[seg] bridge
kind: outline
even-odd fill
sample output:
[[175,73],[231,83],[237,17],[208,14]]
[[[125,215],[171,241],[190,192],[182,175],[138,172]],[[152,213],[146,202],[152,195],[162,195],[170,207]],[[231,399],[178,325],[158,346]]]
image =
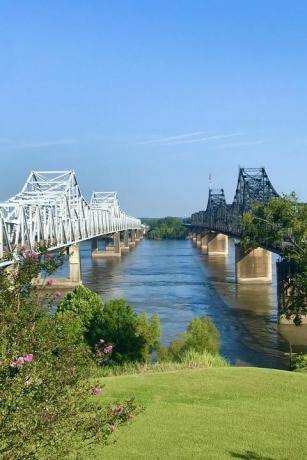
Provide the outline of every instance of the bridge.
[[[0,204],[0,267],[5,267],[14,263],[21,249],[25,247],[30,251],[39,252],[39,245],[43,242],[49,252],[66,249],[69,255],[70,269],[70,284],[78,284],[81,280],[79,245],[82,241],[91,240],[93,257],[120,257],[122,252],[126,252],[143,236],[144,230],[140,220],[127,214],[121,210],[116,192],[94,192],[89,203],[85,199],[82,194],[74,171],[32,171],[25,183],[20,193]],[[99,239],[107,239],[106,251],[98,251],[98,243]]]
[[[251,209],[254,203],[259,202],[266,202],[272,198],[279,196],[272,185],[264,168],[240,168],[235,196],[232,204],[226,204],[224,189],[209,189],[209,196],[206,210],[192,214],[191,218],[191,222],[194,226],[198,226],[230,236],[240,238],[242,233],[241,226],[241,218],[243,214]],[[274,252],[279,252],[276,247]]]
[[[192,214],[189,224],[192,240],[205,254],[226,256],[228,252],[228,236],[235,239],[235,260],[236,282],[240,284],[268,283],[272,282],[272,252],[282,255],[282,247],[275,245],[264,245],[248,251],[243,251],[238,243],[242,235],[242,227],[241,220],[244,213],[251,210],[256,202],[264,203],[273,198],[279,196],[272,184],[264,168],[240,168],[235,195],[232,204],[226,203],[224,189],[209,189],[209,195],[206,209]],[[285,268],[282,262],[277,262],[279,312],[281,312],[285,304],[284,291]]]

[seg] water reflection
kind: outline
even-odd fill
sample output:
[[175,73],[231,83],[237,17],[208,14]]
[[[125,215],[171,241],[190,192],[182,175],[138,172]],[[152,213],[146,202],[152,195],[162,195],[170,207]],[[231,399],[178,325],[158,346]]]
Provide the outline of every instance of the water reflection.
[[[285,355],[289,350],[288,339],[298,349],[307,348],[307,327],[277,326],[277,320],[275,272],[273,269],[273,285],[235,285],[234,246],[230,240],[228,257],[204,255],[188,241],[150,241],[144,240],[119,260],[97,259],[91,260],[89,243],[83,243],[81,248],[82,276],[84,284],[100,294],[104,299],[125,298],[138,313],[145,311],[149,314],[158,313],[161,319],[163,335],[162,340],[166,345],[179,333],[184,331],[188,323],[194,316],[206,314],[214,321],[220,332],[222,354],[235,364],[267,367],[286,368],[289,360]],[[68,268],[63,267],[64,274]]]

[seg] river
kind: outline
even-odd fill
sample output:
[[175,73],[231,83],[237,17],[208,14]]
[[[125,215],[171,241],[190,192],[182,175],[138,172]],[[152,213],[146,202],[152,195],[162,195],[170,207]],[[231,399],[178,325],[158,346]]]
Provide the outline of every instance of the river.
[[214,322],[220,333],[222,355],[235,365],[248,365],[283,369],[288,367],[289,359],[288,354],[291,342],[293,351],[307,351],[307,326],[281,326],[277,324],[277,313],[275,263],[273,263],[273,285],[236,285],[235,280],[234,249],[233,241],[229,241],[229,257],[203,255],[199,249],[192,246],[191,240],[159,241],[143,240],[127,254],[123,254],[120,260],[91,259],[90,245],[87,241],[81,245],[82,278],[84,285],[99,293],[105,300],[119,298],[127,300],[137,313],[145,312],[150,315],[157,312],[160,317],[162,329],[162,343],[167,344],[179,333],[183,332],[191,319],[196,316],[206,315]]

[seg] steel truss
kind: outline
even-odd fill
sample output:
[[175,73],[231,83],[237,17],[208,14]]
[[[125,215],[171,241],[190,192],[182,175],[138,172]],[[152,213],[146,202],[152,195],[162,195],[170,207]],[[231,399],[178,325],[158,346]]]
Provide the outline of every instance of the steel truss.
[[[50,250],[60,249],[85,240],[128,229],[141,229],[142,225],[140,220],[124,213],[119,206],[118,198],[116,192],[94,192],[89,203],[85,200],[80,190],[74,171],[32,171],[20,193],[0,205],[0,258],[12,259],[22,245],[34,251],[39,242],[45,242]],[[0,266],[5,263],[0,261]]]
[[225,199],[224,190],[220,189],[216,190],[210,189],[206,211],[195,212],[191,217],[191,225],[194,226],[240,238],[241,232],[241,218],[244,212],[249,211],[255,202],[266,202],[271,198],[279,196],[272,185],[264,168],[240,168],[235,196],[232,204],[227,204]]

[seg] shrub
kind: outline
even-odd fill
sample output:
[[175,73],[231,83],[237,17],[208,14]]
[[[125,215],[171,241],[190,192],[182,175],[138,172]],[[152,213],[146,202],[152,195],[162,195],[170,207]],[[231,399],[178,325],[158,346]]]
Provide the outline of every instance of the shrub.
[[[98,405],[93,397],[102,392],[98,385],[89,381],[89,377],[94,378],[96,374],[93,361],[88,348],[83,342],[84,324],[75,311],[62,311],[55,315],[51,313],[55,300],[54,296],[45,296],[33,286],[33,279],[37,277],[42,269],[48,274],[58,263],[57,257],[53,266],[51,257],[47,258],[49,264],[44,264],[45,256],[38,256],[33,252],[25,250],[20,254],[17,267],[12,272],[0,271],[0,457],[4,459],[49,459],[64,458],[70,451],[75,451],[82,442],[106,441],[114,426],[122,423],[126,420],[111,408],[103,408]],[[133,401],[124,404],[127,417],[136,410]]]
[[299,353],[301,354],[298,354],[293,357],[292,358],[291,366],[291,370],[296,371],[303,372],[307,372],[307,354]]
[[160,336],[160,323],[158,315],[153,315],[149,322],[145,314],[138,316],[127,302],[121,299],[113,300],[103,303],[99,296],[83,286],[81,286],[65,296],[58,306],[58,312],[72,311],[77,314],[80,318],[84,328],[84,340],[90,347],[95,354],[97,345],[102,338],[113,346],[112,354],[108,361],[120,363],[127,361],[136,361],[145,362],[149,360],[152,352],[158,348]]
[[205,316],[199,318],[197,317],[190,322],[185,333],[177,336],[170,344],[167,350],[167,354],[163,348],[158,355],[159,358],[163,360],[169,360],[180,361],[185,353],[190,350],[193,350],[198,353],[202,353],[207,352],[213,355],[218,354],[219,348],[219,334],[213,322]]
[[94,316],[100,313],[103,307],[102,301],[99,295],[82,285],[75,288],[72,292],[68,292],[63,299],[59,304],[57,308],[57,312],[71,311],[76,313],[80,319],[86,332],[91,329],[91,323]]
[[137,316],[125,300],[112,300],[105,303],[103,309],[99,314],[95,315],[91,324],[91,328],[88,332],[86,339],[92,347],[102,336],[106,341],[113,343],[112,361],[118,362],[142,360],[142,352],[145,346],[145,338],[138,334],[138,320]]
[[219,334],[213,322],[206,317],[207,316],[203,316],[199,318],[194,318],[189,324],[185,336],[185,350],[193,349],[199,353],[206,351],[212,354],[217,354],[219,350]]

